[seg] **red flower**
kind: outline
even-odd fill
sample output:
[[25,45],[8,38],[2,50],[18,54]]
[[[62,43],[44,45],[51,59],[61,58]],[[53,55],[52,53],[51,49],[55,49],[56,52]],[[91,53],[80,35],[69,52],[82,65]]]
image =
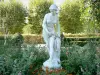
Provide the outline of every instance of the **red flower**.
[[72,74],[67,74],[70,75],[74,75]]
[[60,70],[56,69],[55,72],[58,73],[59,71]]
[[35,72],[32,72],[32,74],[35,74]]
[[67,46],[66,50],[70,49],[68,48]]
[[40,75],[39,73],[38,75]]
[[66,55],[68,55],[68,52],[66,52]]
[[29,68],[32,69],[33,67],[31,64]]

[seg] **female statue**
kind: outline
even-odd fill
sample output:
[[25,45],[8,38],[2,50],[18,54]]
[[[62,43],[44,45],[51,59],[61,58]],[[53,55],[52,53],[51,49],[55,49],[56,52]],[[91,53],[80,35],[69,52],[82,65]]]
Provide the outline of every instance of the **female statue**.
[[43,63],[43,68],[44,70],[46,66],[47,67],[51,69],[51,68],[56,69],[61,68],[60,59],[60,42],[61,44],[60,35],[60,28],[58,15],[57,10],[58,12],[58,7],[54,4],[53,4],[49,7],[50,13],[47,13],[44,18],[42,26],[43,28],[43,37],[48,49],[49,55],[49,59]]

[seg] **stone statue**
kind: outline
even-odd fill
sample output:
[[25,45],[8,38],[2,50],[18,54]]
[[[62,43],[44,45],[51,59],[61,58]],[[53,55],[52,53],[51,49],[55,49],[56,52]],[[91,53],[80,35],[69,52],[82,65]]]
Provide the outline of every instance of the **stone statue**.
[[50,13],[47,13],[44,18],[42,26],[43,28],[43,37],[45,42],[48,49],[49,55],[49,59],[47,60],[43,63],[43,67],[41,67],[45,70],[47,66],[49,69],[57,69],[61,68],[60,57],[60,47],[61,43],[60,36],[60,28],[58,15],[57,10],[58,12],[58,7],[54,4],[52,4],[49,9],[50,11]]

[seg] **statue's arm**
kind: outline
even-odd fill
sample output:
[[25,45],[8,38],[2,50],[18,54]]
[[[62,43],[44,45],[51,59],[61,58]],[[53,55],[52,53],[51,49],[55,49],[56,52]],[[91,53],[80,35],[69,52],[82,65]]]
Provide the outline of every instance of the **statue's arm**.
[[47,13],[44,17],[43,23],[42,26],[44,30],[48,33],[50,32],[48,30],[46,24]]
[[57,25],[56,26],[57,30],[57,34],[60,38],[60,26],[59,19],[58,17]]

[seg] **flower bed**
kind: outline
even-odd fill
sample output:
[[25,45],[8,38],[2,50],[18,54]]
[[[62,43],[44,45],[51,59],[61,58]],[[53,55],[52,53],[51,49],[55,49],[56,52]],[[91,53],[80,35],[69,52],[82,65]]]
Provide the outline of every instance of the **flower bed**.
[[[42,71],[41,68],[43,63],[47,58],[48,60],[48,55],[47,50],[46,52],[44,48],[38,48],[33,45],[35,44],[31,44],[29,45],[25,43],[24,42],[21,46],[21,48],[17,47],[19,46],[13,45],[15,46],[9,45],[13,43],[9,42],[7,43],[9,44],[0,46],[0,75],[16,75],[20,74],[25,75],[34,75],[36,74],[45,75],[46,72]],[[70,45],[67,44],[66,46],[62,47],[61,48],[61,64],[63,68],[63,70],[59,71],[61,70],[55,70],[51,72],[50,71],[50,75],[60,75],[60,74],[64,75],[68,74],[79,75],[94,75],[99,74],[100,70],[100,44],[95,42],[94,40],[92,41],[88,41],[87,44],[82,47],[77,45],[78,44],[74,43]],[[56,73],[57,72],[59,73]]]

